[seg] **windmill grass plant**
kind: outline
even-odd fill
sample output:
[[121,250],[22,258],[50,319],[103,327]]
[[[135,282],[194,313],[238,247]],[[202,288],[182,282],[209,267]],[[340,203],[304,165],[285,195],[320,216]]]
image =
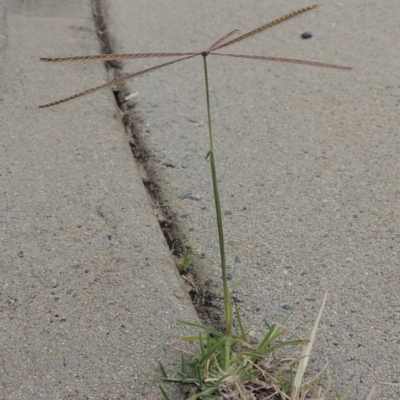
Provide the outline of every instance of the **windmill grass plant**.
[[[250,343],[250,338],[243,324],[239,309],[232,304],[232,291],[239,286],[241,282],[229,285],[227,274],[222,216],[217,177],[216,159],[214,147],[207,64],[207,56],[235,57],[306,65],[350,71],[351,67],[336,65],[312,61],[255,55],[233,54],[219,53],[218,51],[235,43],[239,42],[318,7],[316,4],[293,12],[240,36],[232,38],[238,31],[232,31],[220,38],[206,50],[201,52],[147,53],[97,55],[62,58],[41,58],[42,61],[53,62],[94,60],[107,61],[123,60],[140,58],[177,57],[170,61],[121,77],[102,85],[84,91],[64,99],[40,106],[42,108],[53,106],[91,93],[106,87],[120,84],[128,80],[197,56],[202,57],[204,71],[206,103],[208,123],[209,149],[206,156],[210,163],[218,233],[224,300],[225,328],[222,332],[206,325],[185,321],[178,321],[183,325],[198,330],[198,335],[183,337],[182,341],[195,342],[198,346],[198,352],[188,360],[182,353],[181,360],[181,371],[174,377],[170,376],[162,363],[159,364],[160,378],[164,380],[193,385],[197,388],[186,400],[207,399],[233,399],[250,400],[277,399],[281,400],[324,399],[330,387],[328,378],[322,387],[322,372],[311,380],[303,382],[304,375],[315,338],[318,326],[327,298],[325,294],[309,340],[296,339],[283,341],[282,336],[289,330],[282,324],[266,324],[267,331],[261,343],[256,346]],[[278,350],[284,347],[302,345],[303,349],[301,357],[292,361],[277,360],[274,356]],[[193,260],[184,245],[183,260],[177,267],[181,273],[186,272]],[[165,400],[172,400],[166,390],[160,385],[161,392]],[[377,382],[367,399],[371,400],[377,384],[386,384],[382,382]],[[335,399],[340,400],[348,397],[336,393]],[[234,332],[234,318],[236,323],[237,332]],[[297,369],[294,373],[294,367],[297,363]]]

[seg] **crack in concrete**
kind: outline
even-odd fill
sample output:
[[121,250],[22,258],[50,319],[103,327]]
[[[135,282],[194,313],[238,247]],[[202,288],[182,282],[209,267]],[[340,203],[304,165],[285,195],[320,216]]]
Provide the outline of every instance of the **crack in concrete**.
[[[141,172],[143,184],[147,190],[152,206],[155,211],[161,230],[172,255],[179,259],[183,252],[181,240],[184,236],[180,231],[176,218],[168,211],[168,200],[164,198],[162,188],[158,185],[157,172],[151,165],[150,160],[152,154],[142,134],[138,124],[140,117],[132,97],[123,84],[113,89],[115,100],[120,111],[122,119],[129,141],[133,155]],[[197,313],[202,322],[215,328],[223,330],[223,312],[221,308],[222,298],[211,289],[211,280],[201,279],[192,266],[189,278],[184,280],[189,288],[188,292]],[[92,9],[97,32],[101,45],[102,54],[114,54],[111,36],[107,28],[104,11],[104,4],[102,0],[92,0]],[[104,63],[113,80],[122,76],[122,64],[117,61],[108,61]]]

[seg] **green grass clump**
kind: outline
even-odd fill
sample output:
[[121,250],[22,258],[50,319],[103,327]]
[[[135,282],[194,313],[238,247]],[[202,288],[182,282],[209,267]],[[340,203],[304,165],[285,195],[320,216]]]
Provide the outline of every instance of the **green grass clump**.
[[194,258],[190,253],[187,247],[183,241],[181,241],[182,251],[181,258],[180,262],[176,263],[178,270],[181,275],[186,274],[187,274],[192,264]]
[[[279,381],[270,375],[272,354],[282,347],[304,343],[302,340],[284,341],[278,341],[287,329],[273,324],[268,326],[268,331],[262,342],[256,347],[249,343],[248,333],[244,331],[238,309],[236,309],[236,315],[239,325],[240,333],[234,337],[230,337],[208,326],[182,321],[178,321],[187,326],[199,329],[199,335],[185,337],[181,340],[194,342],[198,343],[198,352],[188,362],[182,353],[181,370],[176,377],[169,376],[161,362],[159,366],[162,380],[194,384],[199,388],[199,392],[190,396],[187,400],[192,400],[206,398],[219,398],[218,396],[229,399],[234,398],[246,400],[249,393],[273,393],[277,390],[285,390],[285,388],[279,389]],[[170,400],[170,398],[163,389],[164,398]],[[229,364],[226,364],[227,358],[227,348],[230,352],[228,356]],[[266,361],[270,363],[268,367],[262,364]]]
[[[163,364],[159,364],[160,378],[166,381],[177,382],[196,385],[200,391],[190,396],[187,400],[211,398],[219,399],[250,400],[258,398],[285,399],[305,399],[309,393],[321,393],[321,388],[317,386],[326,378],[318,376],[307,382],[301,383],[305,371],[311,349],[326,300],[326,294],[309,341],[297,338],[293,340],[281,340],[287,329],[284,325],[291,314],[286,318],[282,325],[265,323],[268,331],[259,345],[251,344],[250,338],[243,325],[239,310],[235,308],[235,315],[238,328],[238,334],[229,336],[209,326],[185,321],[177,321],[182,324],[199,330],[199,335],[183,337],[183,341],[195,342],[198,346],[198,351],[189,361],[181,354],[181,370],[176,377],[169,376]],[[283,347],[303,345],[303,356],[299,359],[284,363],[276,359],[276,352]],[[165,400],[172,400],[165,389],[160,386]],[[293,367],[294,363],[300,363],[295,374]]]

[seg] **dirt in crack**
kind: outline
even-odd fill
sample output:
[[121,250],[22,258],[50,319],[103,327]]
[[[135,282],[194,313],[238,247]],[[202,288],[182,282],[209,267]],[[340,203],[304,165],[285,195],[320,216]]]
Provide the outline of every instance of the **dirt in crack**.
[[[176,216],[171,214],[167,206],[168,200],[164,198],[162,188],[158,185],[157,172],[151,163],[151,152],[139,128],[140,117],[132,100],[126,101],[129,92],[123,84],[112,90],[117,104],[121,112],[122,120],[129,138],[132,152],[141,172],[143,181],[156,212],[160,227],[171,252],[176,258],[184,254],[180,238],[184,236],[179,228]],[[196,260],[188,276],[183,278],[189,287],[188,291],[200,319],[205,324],[223,331],[223,302],[215,283],[200,277],[196,272],[196,265],[202,261]],[[112,43],[102,9],[104,9],[102,0],[92,0],[92,8],[97,32],[101,45],[102,54],[113,54]],[[105,62],[106,67],[113,79],[121,76],[122,67],[119,62]]]

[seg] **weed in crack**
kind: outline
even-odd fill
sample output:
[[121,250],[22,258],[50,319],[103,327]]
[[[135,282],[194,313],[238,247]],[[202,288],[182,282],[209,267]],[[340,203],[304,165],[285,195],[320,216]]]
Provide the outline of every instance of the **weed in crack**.
[[[209,143],[210,147],[206,157],[210,164],[215,205],[221,263],[223,294],[224,326],[217,329],[211,326],[184,321],[178,321],[184,325],[197,330],[199,335],[183,337],[184,341],[194,342],[198,344],[198,352],[188,360],[182,355],[181,370],[176,377],[169,376],[162,363],[159,364],[160,378],[166,381],[179,382],[197,386],[198,390],[189,396],[188,400],[207,398],[254,400],[270,398],[298,400],[310,398],[323,399],[329,389],[329,383],[324,390],[320,385],[322,379],[319,375],[306,382],[302,382],[318,326],[327,298],[327,293],[324,298],[309,340],[296,339],[292,340],[282,340],[283,335],[289,330],[282,324],[266,324],[267,332],[262,341],[256,345],[250,343],[249,336],[243,325],[241,316],[238,308],[233,309],[232,293],[236,286],[228,283],[223,226],[214,147],[211,113],[207,64],[207,56],[218,56],[306,65],[350,71],[351,67],[347,67],[319,62],[268,56],[220,53],[216,51],[253,36],[311,10],[315,9],[317,4],[296,11],[232,39],[237,31],[232,31],[222,37],[203,52],[172,53],[156,53],[116,54],[93,56],[82,56],[63,58],[43,58],[42,61],[53,62],[88,60],[116,61],[139,58],[162,57],[175,58],[171,61],[115,79],[107,83],[81,92],[61,100],[40,106],[40,108],[50,107],[94,92],[103,88],[121,84],[128,80],[195,57],[202,57],[204,71],[208,124]],[[281,367],[273,362],[277,350],[287,346],[303,346],[302,356],[297,360],[293,360]],[[160,385],[160,390],[166,400],[170,400],[168,393]],[[212,300],[205,295],[203,301],[212,304]],[[239,332],[234,332],[234,318]],[[298,364],[296,374],[293,369],[293,364]]]
[[[162,189],[158,184],[160,171],[157,170],[151,161],[152,157],[149,147],[140,128],[140,116],[133,101],[126,101],[129,95],[128,91],[123,85],[119,85],[117,89],[113,88],[113,95],[121,114],[123,123],[128,136],[132,153],[142,172],[142,180],[153,205],[157,210],[157,218],[162,232],[172,255],[178,258],[182,255],[183,250],[180,238],[183,237],[178,221],[178,217],[172,213],[167,206],[168,202],[164,197]],[[202,322],[221,327],[221,309],[216,303],[217,295],[211,291],[211,281],[205,281],[197,275],[197,270],[205,268],[192,268],[185,280],[189,287],[188,292],[197,313]],[[102,11],[103,7],[100,0],[92,0],[96,27],[103,54],[112,54],[112,46],[107,27]],[[106,67],[115,76],[119,75],[121,67],[119,61],[105,61]],[[197,265],[202,261],[197,259],[193,262]],[[211,297],[216,300],[212,303],[208,301]]]

